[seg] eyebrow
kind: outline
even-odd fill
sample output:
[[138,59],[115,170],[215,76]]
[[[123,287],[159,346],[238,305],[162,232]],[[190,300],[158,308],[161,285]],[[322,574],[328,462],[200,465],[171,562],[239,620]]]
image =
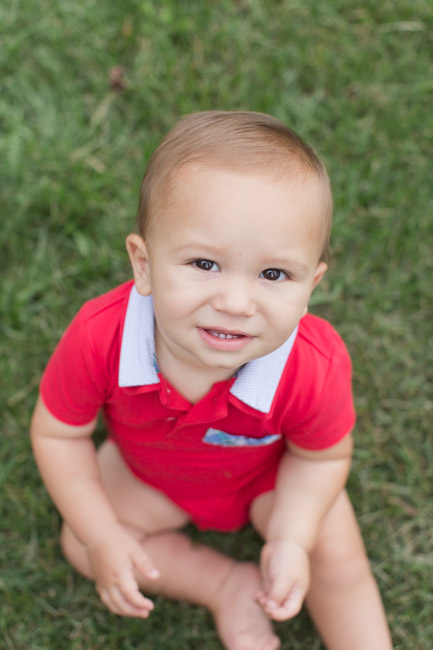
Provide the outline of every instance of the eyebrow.
[[174,253],[180,253],[186,250],[186,251],[191,250],[204,251],[212,255],[216,255],[220,254],[220,250],[208,244],[200,242],[190,242],[188,243],[174,248]]
[[276,267],[277,268],[294,267],[297,271],[302,272],[308,272],[309,268],[307,265],[300,261],[290,257],[273,257],[271,258],[264,258],[263,264],[268,266],[270,268]]

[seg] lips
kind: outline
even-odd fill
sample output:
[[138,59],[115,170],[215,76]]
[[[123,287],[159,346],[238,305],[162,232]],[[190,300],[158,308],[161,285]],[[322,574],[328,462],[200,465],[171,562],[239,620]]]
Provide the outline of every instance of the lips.
[[233,351],[241,349],[250,343],[254,337],[243,332],[226,330],[222,328],[200,328],[199,326],[198,331],[203,341],[212,348],[220,350]]

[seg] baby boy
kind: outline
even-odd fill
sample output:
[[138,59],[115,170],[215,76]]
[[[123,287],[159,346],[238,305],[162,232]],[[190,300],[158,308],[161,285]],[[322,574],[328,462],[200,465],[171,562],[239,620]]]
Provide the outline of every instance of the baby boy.
[[[151,158],[141,187],[137,232],[125,240],[135,279],[85,304],[67,329],[45,370],[31,428],[33,448],[42,477],[64,521],[60,540],[66,557],[77,570],[94,581],[102,601],[115,614],[147,618],[154,605],[143,593],[160,594],[205,606],[212,612],[222,642],[227,650],[274,650],[281,646],[271,622],[295,617],[304,602],[328,650],[390,650],[391,643],[381,601],[345,489],[350,464],[354,419],[350,361],[342,340],[327,322],[307,313],[309,298],[324,275],[332,209],[330,184],[325,168],[311,147],[278,120],[256,112],[208,112],[187,116],[175,126]],[[235,531],[250,522],[265,541],[258,566],[227,557],[206,546],[193,544],[181,530],[189,522],[204,530]],[[92,440],[99,412],[103,415],[109,438],[96,451]]]

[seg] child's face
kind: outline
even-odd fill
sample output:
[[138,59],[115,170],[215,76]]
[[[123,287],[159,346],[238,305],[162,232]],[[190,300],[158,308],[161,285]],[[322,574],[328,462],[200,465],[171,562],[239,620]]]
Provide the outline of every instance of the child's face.
[[322,246],[321,231],[325,190],[317,180],[296,180],[289,185],[252,172],[235,174],[228,171],[196,166],[179,171],[170,199],[158,215],[145,244],[136,234],[128,237],[128,248],[134,268],[137,288],[141,294],[153,294],[155,313],[155,335],[158,360],[163,359],[165,368],[170,363],[207,372],[212,369],[228,377],[249,360],[266,355],[281,345],[290,335],[306,311],[311,292],[326,271],[326,265],[318,262]]

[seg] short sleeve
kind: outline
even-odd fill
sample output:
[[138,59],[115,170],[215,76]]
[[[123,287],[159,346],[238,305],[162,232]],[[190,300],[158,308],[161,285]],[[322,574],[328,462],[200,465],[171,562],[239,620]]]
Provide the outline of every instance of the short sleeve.
[[86,424],[95,418],[105,399],[107,381],[103,366],[97,361],[92,342],[87,331],[84,307],[73,320],[62,337],[49,361],[41,379],[40,394],[48,410],[58,419],[67,424],[78,426]]
[[302,377],[304,401],[300,409],[300,416],[296,424],[286,422],[285,435],[289,441],[302,448],[313,450],[321,450],[335,445],[346,435],[352,431],[356,420],[352,388],[352,366],[348,352],[342,340],[334,330],[334,340],[330,352],[324,356],[314,351],[313,360],[303,368],[304,377]]

